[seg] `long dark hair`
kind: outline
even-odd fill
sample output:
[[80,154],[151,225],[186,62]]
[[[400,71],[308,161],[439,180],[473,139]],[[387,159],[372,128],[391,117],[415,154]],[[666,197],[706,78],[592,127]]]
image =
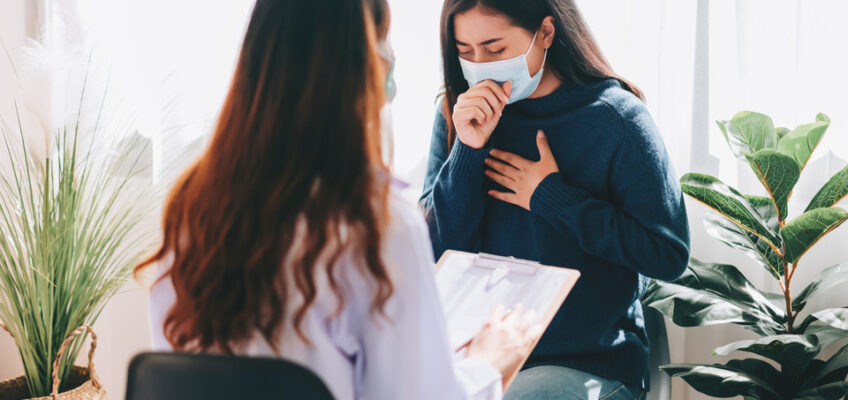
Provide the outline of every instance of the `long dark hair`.
[[[291,321],[300,338],[309,343],[299,326],[316,297],[316,275],[326,273],[341,310],[344,300],[333,271],[342,252],[350,252],[365,276],[373,280],[375,289],[372,312],[382,311],[394,288],[380,255],[381,240],[387,221],[388,175],[381,156],[379,111],[383,104],[385,72],[377,50],[378,32],[385,32],[388,19],[386,0],[257,0],[231,86],[208,149],[172,190],[164,216],[164,241],[159,251],[135,270],[173,255],[169,275],[177,297],[165,320],[164,335],[175,349],[194,351],[217,349],[232,353],[232,345],[261,333],[271,346],[284,321]],[[291,315],[286,315],[286,304],[300,297],[304,303]]]
[[560,79],[573,84],[586,85],[610,78],[619,80],[624,88],[644,100],[641,90],[631,83],[616,74],[602,53],[576,5],[573,0],[445,0],[441,18],[441,40],[444,81],[443,111],[447,120],[448,132],[448,147],[454,143],[455,129],[451,119],[452,110],[457,101],[458,96],[469,89],[460,66],[454,31],[454,16],[478,6],[491,10],[508,17],[514,24],[531,32],[538,31],[545,17],[550,16],[554,17],[555,33],[554,42],[548,51],[546,64]]

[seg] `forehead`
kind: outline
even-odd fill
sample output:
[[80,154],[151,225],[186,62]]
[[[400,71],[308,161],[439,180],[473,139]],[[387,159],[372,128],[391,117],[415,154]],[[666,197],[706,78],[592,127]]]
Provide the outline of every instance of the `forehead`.
[[456,14],[453,18],[455,39],[458,41],[469,44],[477,44],[495,38],[501,38],[508,39],[526,33],[522,28],[514,25],[510,19],[499,13],[484,9],[478,6],[462,13]]

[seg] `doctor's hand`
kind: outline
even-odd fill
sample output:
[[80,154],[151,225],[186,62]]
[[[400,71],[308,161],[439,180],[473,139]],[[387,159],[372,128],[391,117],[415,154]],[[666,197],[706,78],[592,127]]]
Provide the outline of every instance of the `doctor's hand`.
[[468,347],[466,357],[479,359],[488,363],[500,372],[505,384],[510,375],[516,371],[529,354],[533,344],[541,335],[544,329],[540,324],[534,323],[537,314],[532,310],[526,312],[519,306],[508,312],[504,310],[504,306],[498,305],[492,309],[486,323],[482,329],[472,340]]
[[458,96],[457,102],[453,109],[452,118],[459,140],[465,145],[475,149],[483,148],[497,125],[511,93],[512,83],[507,81],[502,87],[490,79],[477,84],[464,93]]
[[530,161],[512,153],[496,150],[492,150],[485,162],[490,169],[486,171],[486,176],[497,183],[512,191],[512,193],[492,190],[487,193],[496,199],[519,206],[529,211],[531,198],[537,187],[548,175],[559,171],[556,161],[551,151],[546,137],[543,131],[539,130],[537,134],[537,144],[541,158],[538,162]]

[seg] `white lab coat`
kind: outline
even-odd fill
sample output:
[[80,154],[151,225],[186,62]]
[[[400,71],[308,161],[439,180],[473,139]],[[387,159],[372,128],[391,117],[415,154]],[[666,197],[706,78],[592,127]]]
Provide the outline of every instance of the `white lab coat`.
[[[437,399],[477,399],[496,400],[502,398],[501,377],[497,370],[481,360],[456,357],[449,347],[444,315],[435,286],[432,249],[425,221],[417,207],[392,194],[390,201],[391,223],[384,237],[383,256],[394,285],[394,294],[386,305],[387,318],[372,314],[370,309],[374,293],[373,285],[360,274],[348,257],[342,257],[335,269],[344,292],[346,305],[338,318],[330,318],[336,309],[336,300],[329,288],[325,273],[316,276],[317,298],[302,323],[302,329],[313,345],[308,346],[298,338],[290,324],[286,323],[276,344],[279,355],[258,335],[247,343],[238,345],[237,354],[252,356],[280,356],[306,366],[320,377],[337,400],[370,399]],[[149,305],[154,349],[161,351],[171,349],[161,329],[168,311],[176,298],[170,279],[166,277],[152,288]],[[300,304],[291,302],[287,308],[292,310]],[[165,271],[170,267],[166,264],[158,267]]]

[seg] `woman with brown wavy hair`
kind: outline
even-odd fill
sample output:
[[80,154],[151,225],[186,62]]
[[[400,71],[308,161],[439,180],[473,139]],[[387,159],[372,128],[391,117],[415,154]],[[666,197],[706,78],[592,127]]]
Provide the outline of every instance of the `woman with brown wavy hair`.
[[454,363],[432,274],[432,255],[426,225],[417,208],[391,193],[391,175],[381,157],[379,114],[385,99],[386,66],[378,51],[378,41],[387,35],[388,17],[386,0],[257,0],[232,84],[208,150],[175,185],[165,210],[163,246],[136,270],[155,264],[162,275],[151,291],[151,316],[155,349],[281,357],[307,365],[324,380],[336,398],[408,399],[499,398],[503,372],[513,369],[528,352],[531,340],[541,332],[515,314],[504,318],[497,312],[468,348],[467,357]]

